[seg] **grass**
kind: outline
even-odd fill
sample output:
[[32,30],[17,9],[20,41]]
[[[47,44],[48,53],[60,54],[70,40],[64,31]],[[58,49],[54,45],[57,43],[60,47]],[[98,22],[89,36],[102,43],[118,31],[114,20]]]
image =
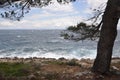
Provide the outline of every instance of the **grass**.
[[3,62],[5,63],[0,63],[0,76],[25,76],[29,74],[30,66],[30,65],[22,63],[9,63]]
[[57,61],[46,61],[43,63],[48,64],[60,65],[65,65],[65,62]]
[[77,63],[75,59],[70,60],[69,62],[65,63],[70,66],[81,66],[81,65]]
[[[38,62],[32,61],[33,62],[13,62],[15,61],[11,62],[0,62],[0,80],[91,80],[96,79],[94,80],[98,79],[99,75],[94,74],[96,75],[94,75],[91,71],[90,73],[90,67],[91,69],[90,65],[93,63],[89,64],[89,60],[88,63],[86,59],[86,61],[81,60],[81,62],[79,62],[79,61],[75,59],[67,60],[63,59],[57,60],[52,60],[54,59],[49,60],[43,59],[43,61],[39,62],[42,59],[38,60]],[[112,66],[111,71],[115,73],[119,73],[117,72],[120,70],[120,66],[120,61],[118,60],[114,61],[111,65]],[[105,75],[103,80],[111,80],[109,79],[115,80],[119,80],[120,78],[120,76],[118,75],[113,75],[109,77]],[[113,68],[119,69],[117,71],[112,69],[115,69]],[[82,65],[82,63],[88,64],[86,65]],[[84,72],[88,71],[87,72],[89,73],[84,74]]]
[[45,63],[49,64],[62,65],[75,66],[81,66],[81,65],[77,63],[75,59],[72,59],[72,60],[65,62],[55,60],[57,61],[46,61]]

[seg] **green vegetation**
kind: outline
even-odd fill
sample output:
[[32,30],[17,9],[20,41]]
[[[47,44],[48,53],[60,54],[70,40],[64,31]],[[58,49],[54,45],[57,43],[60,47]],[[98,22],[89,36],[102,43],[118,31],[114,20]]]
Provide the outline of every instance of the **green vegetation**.
[[81,65],[77,63],[76,59],[72,59],[68,61],[62,61],[58,60],[52,61],[47,61],[44,63],[48,64],[61,65],[76,66],[81,66]]
[[80,66],[81,68],[81,65],[77,63],[75,59],[70,60],[69,62],[65,63],[70,66]]
[[65,65],[65,62],[59,61],[47,61],[43,63],[48,64],[60,65]]
[[75,26],[70,26],[66,29],[70,31],[71,31],[75,32],[73,31],[78,31],[84,29],[86,29],[90,27],[90,25],[85,24],[87,23],[81,22],[79,23]]
[[78,31],[77,27],[75,26],[69,26],[67,29],[67,30],[72,31]]
[[70,37],[68,33],[61,33],[60,36],[63,37],[65,38],[63,39],[69,39],[69,37]]
[[[34,58],[31,62],[31,58],[27,59],[24,59],[24,62],[19,62],[18,60],[22,61],[19,59],[13,60],[6,62],[0,62],[0,80],[88,80],[99,79],[98,76],[100,75],[96,75],[91,72],[90,71],[91,67],[93,64],[93,60],[88,59],[84,59],[80,60],[74,59],[69,60],[67,59],[61,58],[57,60],[55,59],[44,59],[46,58],[40,59],[42,58],[38,59]],[[115,70],[120,70],[120,59],[118,58],[117,58],[113,60],[111,66],[111,71],[115,73],[115,74],[119,74],[120,73]],[[115,75],[108,77],[103,75],[102,80],[108,80],[112,79],[119,80],[120,78],[120,76],[119,75]],[[6,61],[5,59],[1,60],[2,61]],[[101,80],[101,76],[100,79]]]
[[82,22],[78,23],[76,26],[69,26],[67,29],[67,30],[75,32],[73,31],[80,31],[78,30],[83,31],[84,31],[84,32],[89,30],[93,30],[91,29],[95,30],[93,29],[97,26],[93,25],[87,25],[86,23]]
[[29,74],[30,66],[30,65],[22,63],[11,63],[3,62],[5,63],[0,63],[0,75],[3,76],[27,76]]
[[73,26],[69,26],[66,31],[65,31],[61,33],[61,37],[64,37],[64,39],[75,40],[80,41],[78,40],[83,40],[87,39],[94,40],[98,38],[100,34],[99,33],[99,29],[97,28],[98,27],[92,24],[93,25],[89,25],[83,22],[78,23],[77,25]]

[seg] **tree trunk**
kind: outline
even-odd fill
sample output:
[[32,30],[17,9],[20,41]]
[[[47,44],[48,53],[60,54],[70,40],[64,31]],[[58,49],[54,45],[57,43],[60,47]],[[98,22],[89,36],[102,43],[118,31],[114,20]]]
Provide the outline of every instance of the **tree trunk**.
[[108,0],[106,9],[105,10],[103,17],[103,22],[101,30],[100,37],[98,44],[97,51],[97,56],[94,63],[92,70],[95,72],[104,73],[102,74],[109,72],[110,66],[112,55],[113,48],[115,39],[117,35],[117,26],[119,18],[117,16],[117,1],[120,1],[118,0]]

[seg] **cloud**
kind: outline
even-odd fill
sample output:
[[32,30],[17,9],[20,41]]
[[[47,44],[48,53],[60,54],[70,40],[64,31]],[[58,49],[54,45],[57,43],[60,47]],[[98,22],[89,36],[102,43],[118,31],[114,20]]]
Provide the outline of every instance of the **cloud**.
[[[75,7],[72,3],[64,5],[61,5],[55,2],[55,3],[41,9],[35,8],[32,9],[29,14],[25,15],[26,16],[22,19],[24,20],[18,21],[12,21],[1,19],[0,22],[0,29],[64,29],[69,26],[71,25],[75,25],[81,21],[83,21],[83,18],[81,14],[80,16],[80,12],[82,11],[78,11],[75,9]],[[87,6],[86,10],[81,10],[84,11],[86,11],[86,13],[92,13],[90,9],[90,7],[95,7],[99,5],[99,4],[104,2],[107,0],[81,0],[78,2],[83,1],[87,4]],[[119,24],[120,26],[120,21]],[[120,27],[118,27],[119,28],[120,30]]]
[[79,15],[79,13],[77,12],[70,12],[72,13],[65,12],[65,13],[61,11],[62,12],[55,12],[57,13],[53,12],[49,12],[44,10],[45,11],[43,11],[40,13],[36,13],[32,15],[31,14],[29,18],[29,16],[25,18],[28,20],[36,20],[34,21],[39,20],[39,21],[48,20],[46,21],[53,19],[57,19],[55,18],[59,19],[57,18],[62,18],[66,17]]
[[70,16],[68,17],[60,18],[48,20],[46,20],[39,22],[34,23],[34,26],[39,28],[41,25],[41,28],[49,26],[49,28],[62,28],[62,29],[71,25],[75,25],[76,24],[80,21],[82,21],[82,18],[79,16],[80,17],[76,16]]
[[[93,14],[92,8],[93,9],[94,9],[98,8],[101,4],[105,4],[108,0],[86,0],[86,2],[88,6],[84,12],[91,15]],[[118,24],[118,29],[120,29],[120,20]],[[90,9],[91,7],[92,9]],[[104,6],[104,8],[105,8],[105,7]]]
[[120,20],[119,20],[117,29],[119,29],[120,31]]
[[42,21],[37,20],[35,21],[33,20],[34,21],[25,20],[19,21],[21,22],[16,21],[11,23],[11,21],[6,22],[8,21],[1,21],[1,22],[0,26],[1,24],[0,29],[6,28],[4,29],[63,29],[71,25],[74,25],[83,20],[82,17],[78,16],[69,16],[67,17],[56,18],[49,20],[50,19],[46,20],[40,20]]
[[[107,0],[86,0],[87,7],[85,11],[84,12],[84,13],[91,14],[93,13],[93,9],[96,9],[102,5],[106,5]],[[105,8],[105,7],[104,6],[104,8]]]
[[20,22],[16,21],[10,21],[2,20],[0,26],[1,30],[2,28],[9,29],[54,29],[52,28],[57,29],[62,29],[68,27],[66,26],[74,25],[82,20],[82,16],[81,18],[78,14],[80,13],[78,11],[74,9],[74,5],[72,3],[64,5],[61,5],[56,2],[53,2],[55,3],[41,9],[37,8],[33,8],[30,12],[30,13],[25,16]]
[[62,12],[60,11],[65,12],[73,12],[74,10],[73,4],[72,3],[66,4],[60,4],[56,1],[58,0],[54,0],[52,1],[54,2],[46,7],[41,8],[48,11],[57,12]]
[[4,21],[0,23],[1,26],[13,26],[13,23],[8,22]]
[[106,0],[87,0],[87,5],[88,3],[89,7],[93,8],[97,8],[98,7],[102,4],[108,1]]

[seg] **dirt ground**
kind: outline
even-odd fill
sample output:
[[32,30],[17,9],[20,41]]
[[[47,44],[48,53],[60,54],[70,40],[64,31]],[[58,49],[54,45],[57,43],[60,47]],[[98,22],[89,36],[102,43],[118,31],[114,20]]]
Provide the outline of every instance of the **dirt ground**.
[[[114,58],[112,59],[111,68],[111,73],[106,75],[104,74],[98,74],[91,72],[91,68],[93,64],[94,60],[88,59],[83,59],[79,60],[75,59],[71,59],[71,60],[63,58],[56,59],[48,58],[39,58],[33,57],[35,58],[29,58],[23,59],[25,58],[20,58],[14,57],[16,58],[2,58],[0,59],[0,63],[9,63],[13,64],[16,63],[29,64],[31,68],[29,69],[27,69],[28,75],[24,76],[0,76],[0,80],[120,80],[120,58]],[[26,70],[23,71],[26,72]]]

